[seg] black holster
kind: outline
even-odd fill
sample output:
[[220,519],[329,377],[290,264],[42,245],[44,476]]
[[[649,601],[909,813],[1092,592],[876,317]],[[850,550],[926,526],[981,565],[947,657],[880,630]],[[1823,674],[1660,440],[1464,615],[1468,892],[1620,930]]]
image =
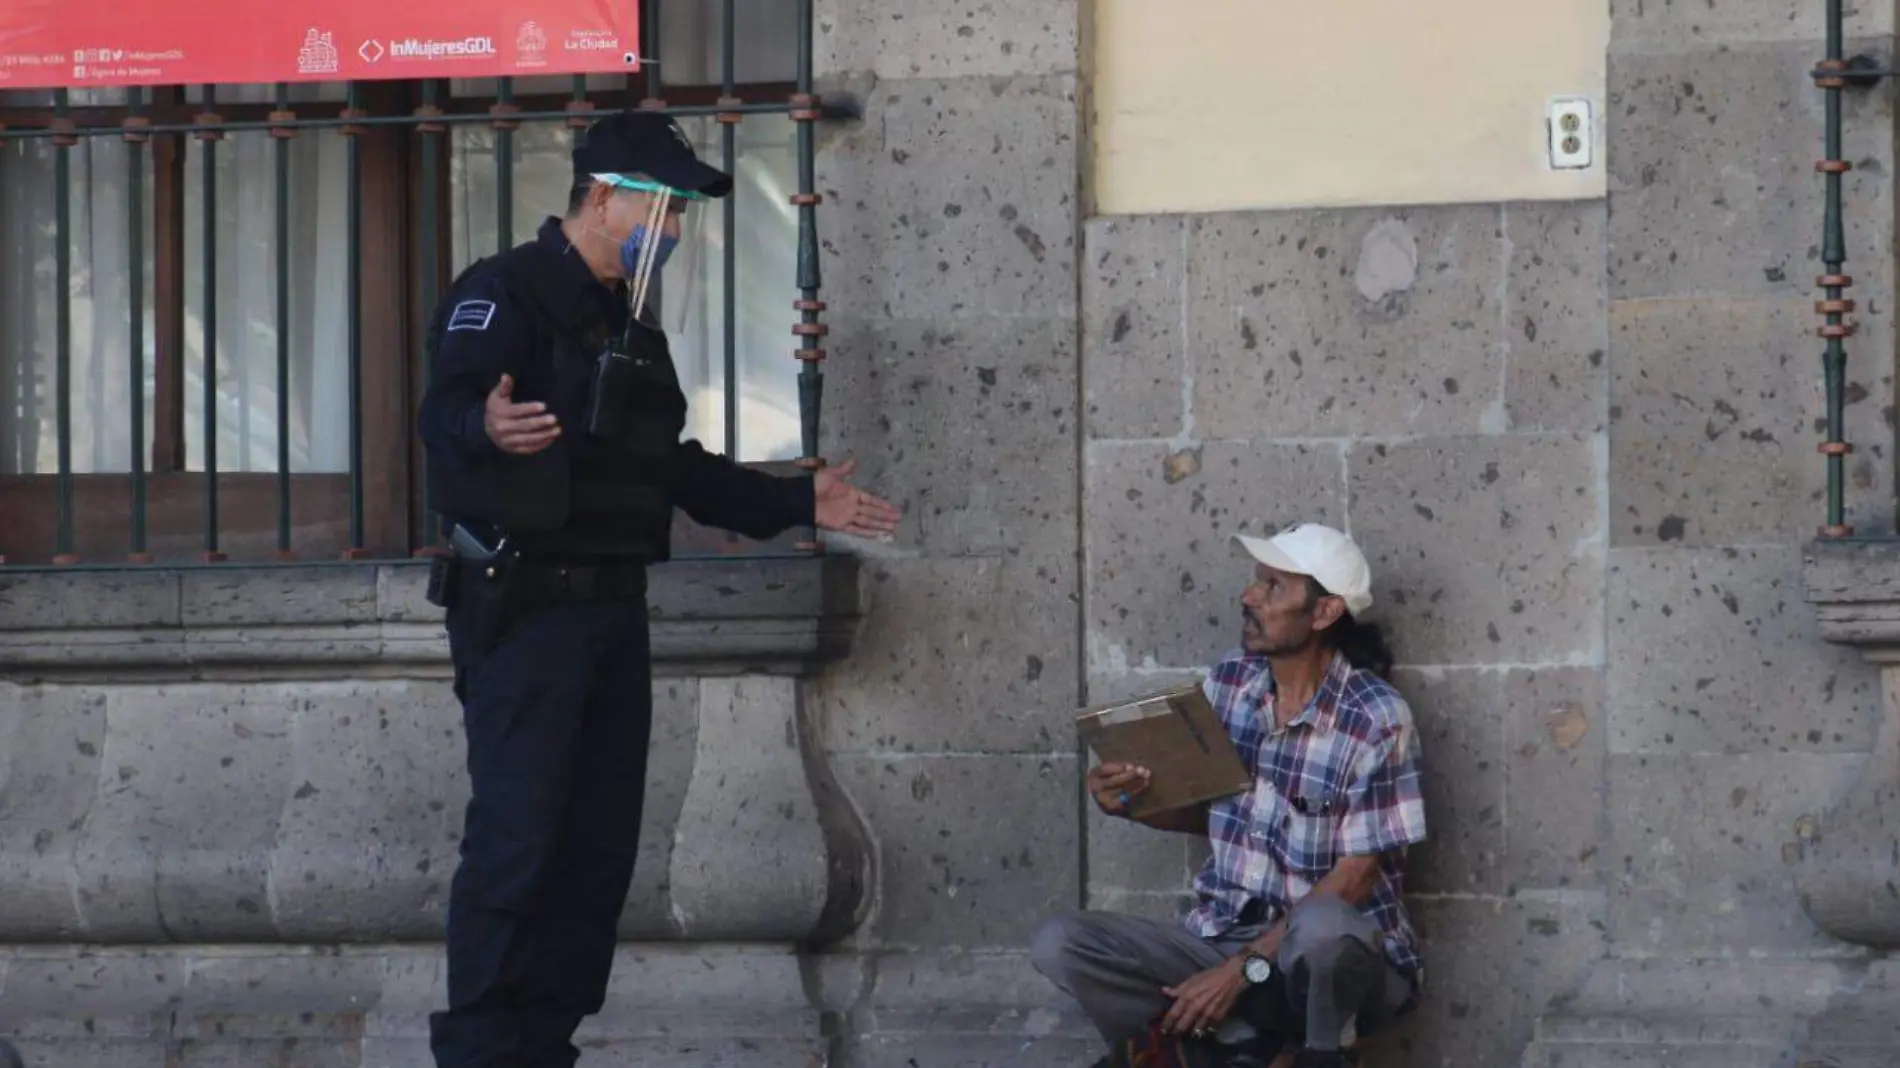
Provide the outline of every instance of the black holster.
[[482,656],[494,650],[535,614],[541,606],[522,580],[522,561],[512,551],[500,553],[485,561],[457,560],[458,570],[454,608],[467,634],[470,655]]
[[442,609],[453,609],[459,601],[459,583],[461,578],[462,560],[445,553],[431,558],[425,598],[431,604]]

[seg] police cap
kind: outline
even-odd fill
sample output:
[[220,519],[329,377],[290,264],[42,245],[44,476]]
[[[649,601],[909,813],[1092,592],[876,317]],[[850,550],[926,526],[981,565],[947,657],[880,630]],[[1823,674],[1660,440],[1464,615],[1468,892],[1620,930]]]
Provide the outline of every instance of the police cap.
[[730,176],[698,159],[684,131],[674,119],[654,111],[636,110],[614,113],[591,124],[577,141],[571,156],[576,179],[598,174],[631,175],[640,174],[677,190],[715,198],[725,197],[734,187]]

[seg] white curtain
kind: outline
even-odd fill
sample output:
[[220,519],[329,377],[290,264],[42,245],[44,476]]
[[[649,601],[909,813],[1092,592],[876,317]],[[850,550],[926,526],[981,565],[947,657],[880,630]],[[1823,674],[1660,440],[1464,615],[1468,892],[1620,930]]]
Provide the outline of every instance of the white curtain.
[[[738,454],[743,461],[791,460],[801,454],[796,378],[800,367],[792,354],[798,343],[790,328],[799,318],[792,304],[799,296],[796,271],[797,209],[788,202],[797,189],[795,125],[782,115],[753,115],[739,125],[735,144],[734,234],[725,233],[724,206],[715,202],[694,207],[707,213],[704,229],[705,247],[698,258],[686,328],[673,341],[673,350],[688,386],[695,431],[710,448],[721,449],[725,440],[724,255],[729,242],[735,251],[735,360],[738,379]],[[701,118],[684,124],[701,158],[722,166],[719,123]]]
[[[695,208],[707,213],[696,277],[686,288],[690,302],[686,327],[671,343],[690,400],[690,432],[716,451],[725,443],[724,254],[729,243],[736,253],[735,344],[738,404],[738,458],[747,461],[788,460],[801,454],[796,378],[801,365],[791,356],[799,341],[790,331],[799,316],[792,306],[796,298],[797,210],[788,200],[797,190],[796,126],[784,115],[749,115],[738,125],[735,150],[734,233],[725,233],[724,204],[712,203]],[[739,83],[790,82],[796,74],[797,5],[777,0],[734,0],[734,75]],[[660,68],[668,84],[720,84],[722,0],[674,0],[665,6],[661,21]],[[700,158],[722,166],[720,124],[710,118],[683,122]]]
[[[70,257],[69,439],[74,472],[122,472],[131,468],[131,397],[141,397],[149,429],[152,411],[153,308],[150,257],[144,265],[145,363],[143,382],[133,383],[131,363],[129,229],[129,150],[117,138],[88,138],[68,151],[71,199],[67,244]],[[0,474],[50,474],[58,471],[57,392],[58,387],[56,149],[47,139],[25,139],[0,144],[0,296]],[[41,94],[0,94],[0,101],[15,106],[42,106],[51,102]],[[148,241],[151,204],[148,180],[145,205]]]
[[[687,295],[686,326],[671,338],[673,354],[690,402],[687,433],[719,452],[725,444],[724,253],[729,241],[736,253],[736,359],[738,379],[738,458],[745,461],[786,460],[800,455],[795,323],[797,215],[788,198],[797,190],[795,125],[784,115],[747,115],[737,128],[733,235],[725,234],[723,204],[694,205],[705,214],[695,278],[685,284],[673,274],[689,262],[684,254],[670,264],[662,289]],[[504,246],[498,225],[494,132],[480,125],[456,127],[453,136],[453,253],[457,269]],[[544,217],[563,213],[571,183],[570,134],[560,122],[525,125],[514,136],[513,226],[506,243],[529,240]],[[669,0],[662,17],[660,66],[668,85],[716,85],[720,81],[720,0]],[[741,82],[786,82],[795,76],[796,6],[779,0],[735,0],[735,77]],[[708,117],[681,122],[703,160],[722,165],[720,125]],[[517,79],[516,94],[568,92],[569,77]],[[488,96],[497,88],[493,79],[453,82],[455,95]],[[590,78],[590,89],[612,86],[616,78]]]
[[[686,328],[671,337],[672,350],[690,404],[687,433],[719,452],[725,444],[724,293],[723,257],[729,239],[736,250],[736,359],[739,381],[738,458],[745,461],[786,460],[800,455],[795,349],[797,217],[788,197],[796,191],[795,131],[788,117],[750,114],[739,126],[735,156],[735,234],[725,234],[723,204],[695,204],[691,210],[705,212],[696,278],[682,286],[670,264],[665,281],[671,291],[687,293]],[[456,269],[500,249],[494,133],[483,126],[462,126],[453,134],[453,238]],[[564,212],[571,182],[570,135],[561,124],[525,124],[514,136],[513,242],[528,241],[543,218]],[[718,124],[709,118],[682,122],[702,158],[721,163]],[[680,255],[672,263],[684,266],[688,257]]]
[[[207,287],[203,144],[186,142],[184,422],[188,465],[204,469],[206,291],[216,295],[215,420],[219,471],[274,472],[277,452],[278,336],[289,339],[289,446],[293,472],[345,472],[348,459],[347,146],[336,131],[303,131],[290,142],[289,320],[276,321],[275,142],[266,132],[231,134],[215,148],[216,281]],[[787,460],[800,454],[793,336],[797,217],[787,198],[796,188],[795,126],[784,116],[749,115],[738,128],[734,233],[725,233],[722,205],[707,205],[697,278],[688,284],[688,322],[673,345],[692,408],[689,432],[717,450],[725,441],[723,252],[729,242],[737,255],[736,340],[740,459]],[[140,396],[146,408],[147,454],[154,422],[153,183],[146,153],[144,382],[131,382],[128,149],[116,136],[87,138],[70,151],[71,441],[75,472],[122,472],[131,466],[130,397]],[[56,469],[55,153],[49,140],[0,143],[0,369],[0,473],[47,473]],[[457,268],[500,248],[493,132],[484,125],[457,125],[452,136],[453,254]],[[568,131],[560,121],[527,125],[516,133],[512,242],[528,239],[541,219],[564,209],[570,180]],[[665,9],[660,64],[672,85],[718,82],[720,0],[676,0]],[[742,82],[787,81],[794,72],[795,6],[776,0],[737,0],[737,76]],[[708,118],[684,123],[704,158],[719,162],[719,125]],[[220,87],[217,102],[269,103],[270,86]],[[520,94],[569,91],[571,78],[517,79]],[[74,106],[123,104],[121,91],[73,91]],[[341,98],[341,85],[293,86],[293,101]],[[50,93],[0,93],[0,104],[47,107]],[[453,82],[456,95],[492,95],[493,79]],[[614,87],[620,78],[590,77],[594,90]]]
[[[790,82],[795,78],[798,5],[784,0],[734,0],[735,39],[734,43],[735,77],[739,83]],[[723,0],[667,0],[662,11],[660,38],[663,77],[668,84],[717,85],[722,79],[720,30]]]
[[[290,466],[295,473],[347,471],[346,150],[340,134],[306,132],[291,141],[290,319],[277,323],[273,141],[267,133],[233,133],[216,150],[217,366],[215,401],[219,471],[275,471],[277,460],[277,338],[280,327],[289,334]],[[69,150],[72,338],[70,384],[73,471],[83,474],[129,471],[132,452],[129,399],[136,391],[146,408],[146,451],[155,419],[154,208],[150,150],[144,154],[144,382],[131,383],[129,150],[117,137],[92,137]],[[9,141],[0,154],[0,287],[0,473],[45,474],[57,470],[56,370],[56,152],[49,140]],[[202,145],[192,140],[186,161],[184,416],[188,466],[203,469],[206,295]],[[220,101],[269,101],[268,87],[227,87]],[[0,94],[0,101],[16,106],[44,106],[44,94]],[[122,94],[75,95],[74,105],[122,103]]]
[[[230,134],[215,150],[216,258],[216,385],[217,467],[220,472],[273,472],[277,469],[278,346],[280,329],[288,335],[288,372],[290,468],[293,473],[335,473],[348,471],[348,140],[336,129],[302,130],[289,143],[289,322],[277,322],[276,141],[266,132]],[[202,142],[191,142],[185,169],[185,438],[188,467],[204,469],[204,409],[207,272]],[[218,89],[218,102],[264,103],[274,99],[269,86],[225,86]],[[302,87],[302,95],[338,95],[327,87]]]

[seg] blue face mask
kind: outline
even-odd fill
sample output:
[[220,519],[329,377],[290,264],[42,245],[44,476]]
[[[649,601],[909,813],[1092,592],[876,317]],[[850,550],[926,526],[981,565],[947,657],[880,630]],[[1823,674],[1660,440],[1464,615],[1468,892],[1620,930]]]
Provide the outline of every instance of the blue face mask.
[[[643,224],[638,226],[620,246],[620,258],[625,278],[631,279],[635,276],[641,253],[647,242],[647,229]],[[659,244],[654,256],[653,271],[658,275],[678,244],[678,238],[663,232],[659,236]]]

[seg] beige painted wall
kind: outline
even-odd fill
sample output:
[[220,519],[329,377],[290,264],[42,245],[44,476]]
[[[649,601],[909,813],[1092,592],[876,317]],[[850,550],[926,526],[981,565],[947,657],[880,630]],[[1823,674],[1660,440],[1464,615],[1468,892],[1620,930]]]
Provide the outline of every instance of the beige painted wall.
[[[1092,107],[1094,155],[1090,186],[1097,212],[1112,214],[1321,206],[1592,198],[1606,194],[1602,128],[1609,13],[1603,0],[1094,0]],[[1591,100],[1597,141],[1590,170],[1557,171],[1550,168],[1545,117],[1551,98],[1577,96]]]

